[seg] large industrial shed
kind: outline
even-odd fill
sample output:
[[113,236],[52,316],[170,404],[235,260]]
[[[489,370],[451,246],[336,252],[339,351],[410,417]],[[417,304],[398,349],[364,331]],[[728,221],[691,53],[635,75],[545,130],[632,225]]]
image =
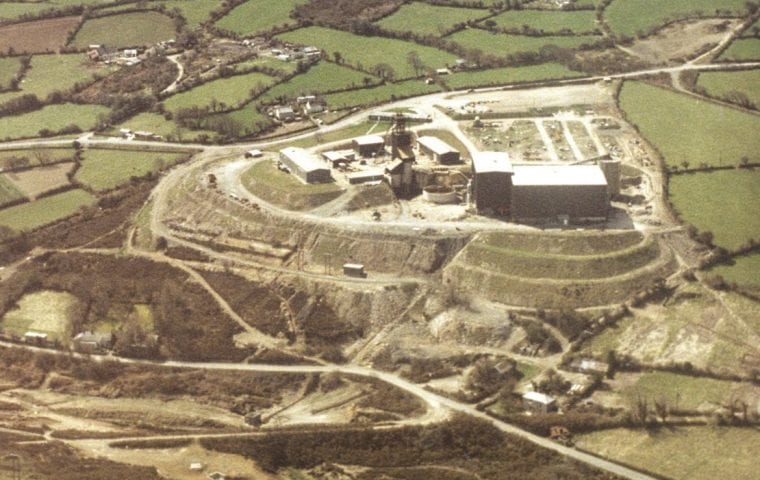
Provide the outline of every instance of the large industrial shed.
[[478,212],[489,211],[505,214],[509,211],[511,184],[511,178],[513,174],[513,167],[506,152],[489,152],[474,152],[472,159],[473,178],[472,183],[472,200]]
[[421,153],[425,154],[436,162],[442,164],[447,164],[458,163],[460,160],[460,152],[455,149],[443,141],[436,137],[430,136],[422,136],[417,139],[417,145]]
[[514,165],[514,174],[511,178],[511,216],[518,221],[530,221],[550,218],[580,221],[605,219],[608,213],[609,205],[608,183],[603,171],[598,165]]
[[324,183],[332,180],[329,168],[320,161],[305,149],[294,147],[288,147],[280,151],[280,162],[289,169],[295,175],[307,183]]

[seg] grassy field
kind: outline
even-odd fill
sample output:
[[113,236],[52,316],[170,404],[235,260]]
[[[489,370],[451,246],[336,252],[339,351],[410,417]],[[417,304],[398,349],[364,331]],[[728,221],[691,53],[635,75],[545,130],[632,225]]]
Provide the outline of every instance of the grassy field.
[[[33,55],[29,69],[19,86],[24,94],[34,94],[43,101],[49,93],[56,91],[65,91],[73,87],[76,83],[87,80],[98,74],[105,74],[110,73],[110,67],[88,64],[84,56],[80,54],[55,54],[51,55]],[[57,74],[51,75],[51,71]]]
[[60,17],[30,22],[13,24],[0,27],[0,52],[7,52],[10,48],[17,53],[39,53],[55,51],[64,46],[67,39],[67,35],[74,30],[80,21],[79,17]]
[[252,89],[264,89],[275,81],[272,77],[258,72],[254,72],[246,74],[233,76],[212,81],[173,96],[164,101],[166,108],[173,111],[183,108],[187,108],[195,106],[202,107],[218,105],[221,110],[242,104],[252,97]]
[[6,173],[0,176],[4,182],[9,182],[25,196],[33,199],[43,193],[70,184],[69,180],[67,176],[74,166],[74,162],[66,162],[15,172]]
[[457,58],[450,53],[430,47],[418,45],[413,43],[399,40],[374,37],[368,37],[356,35],[346,32],[319,27],[309,27],[278,35],[279,39],[299,44],[312,45],[320,48],[325,51],[327,55],[333,56],[334,52],[339,52],[346,63],[372,71],[373,66],[380,64],[387,64],[392,68],[397,79],[414,77],[416,73],[407,59],[407,54],[412,51],[416,51],[423,64],[430,68],[440,68],[452,63]]
[[83,130],[87,130],[95,125],[99,114],[108,114],[108,109],[102,106],[94,105],[62,104],[55,104],[36,111],[20,115],[0,118],[0,134],[6,139],[37,137],[42,129],[47,129],[53,131],[58,131],[69,125],[76,124]]
[[722,276],[727,280],[743,286],[760,287],[760,260],[760,253],[736,258],[734,265],[724,265],[714,268],[713,272]]
[[431,35],[440,36],[457,24],[479,19],[490,15],[489,10],[479,9],[436,6],[418,2],[412,2],[404,5],[395,13],[377,22],[379,26],[387,30],[396,31],[407,31],[422,35]]
[[7,2],[9,3],[2,2],[4,3],[0,3],[0,20],[7,20],[14,19],[24,14],[32,14],[49,9],[53,6],[47,3]]
[[742,39],[736,40],[723,52],[719,58],[720,60],[733,61],[756,60],[760,59],[760,39],[754,38],[749,39]]
[[306,73],[293,77],[289,81],[276,85],[257,100],[264,103],[275,103],[279,97],[294,98],[301,95],[322,93],[365,85],[373,85],[379,81],[376,77],[336,64],[323,61],[311,67]]
[[193,141],[201,135],[206,135],[213,136],[215,132],[203,130],[191,130],[178,126],[175,122],[166,120],[161,114],[149,113],[141,113],[122,123],[118,128],[127,128],[136,131],[149,131],[162,136],[167,139],[173,139],[179,141]]
[[236,71],[241,72],[249,68],[258,66],[259,67],[266,67],[287,73],[291,73],[295,71],[297,67],[297,62],[285,62],[272,57],[257,57],[255,58],[249,59],[232,65]]
[[173,38],[175,38],[175,29],[173,20],[168,16],[155,12],[133,12],[123,14],[113,15],[87,20],[77,34],[72,43],[76,47],[85,47],[91,44],[106,44],[112,47],[121,48],[125,47],[149,45]]
[[760,171],[732,170],[724,170],[708,173],[701,173],[670,176],[670,190],[672,202],[684,221],[692,224],[703,231],[711,231],[714,235],[714,242],[718,245],[731,249],[737,248],[751,238],[760,240],[760,218],[754,208],[747,208],[760,198]]
[[580,73],[571,70],[563,65],[556,63],[547,63],[545,64],[535,65],[520,67],[508,67],[478,71],[471,71],[456,73],[444,79],[450,88],[459,89],[482,86],[495,85],[551,79],[569,78],[581,75]]
[[691,166],[708,165],[736,165],[746,156],[757,162],[760,149],[760,136],[756,135],[760,127],[760,117],[697,99],[690,96],[639,82],[626,81],[620,95],[620,105],[629,120],[637,125],[642,134],[658,148],[669,166],[678,166],[687,161]]
[[712,480],[718,478],[745,479],[757,478],[756,449],[760,430],[756,428],[742,428],[680,427],[675,429],[664,429],[653,432],[622,429],[607,430],[579,436],[576,442],[579,447],[612,459],[641,467],[676,480]]
[[0,89],[7,89],[11,88],[10,82],[20,70],[20,63],[18,58],[10,57],[0,58]]
[[186,158],[186,154],[136,151],[89,149],[84,153],[81,167],[76,174],[76,179],[86,185],[98,191],[109,190],[127,182],[133,176],[142,176],[151,172],[157,172]]
[[537,37],[520,35],[496,34],[480,29],[466,29],[447,38],[468,49],[479,50],[486,54],[503,57],[520,53],[538,53],[543,46],[553,45],[564,48],[574,49],[586,44],[591,44],[602,39],[597,36],[549,36]]
[[110,333],[118,330],[123,327],[127,319],[134,319],[144,332],[151,334],[155,333],[155,324],[153,312],[151,305],[143,304],[113,303],[109,309],[105,317],[100,319],[92,326],[92,330],[97,333]]
[[417,80],[408,80],[402,82],[382,85],[369,88],[329,94],[324,97],[331,109],[338,109],[382,103],[396,99],[432,93],[440,91],[439,85],[428,85],[421,81]]
[[6,204],[10,202],[24,197],[23,193],[8,179],[4,176],[0,176],[0,206]]
[[724,72],[706,72],[699,75],[698,85],[706,89],[708,94],[716,98],[729,97],[733,93],[740,93],[744,95],[759,108],[760,106],[760,89],[757,88],[760,83],[760,70],[750,70],[748,71]]
[[651,405],[654,401],[665,400],[670,407],[691,410],[701,409],[699,407],[712,408],[719,407],[722,403],[728,400],[734,390],[741,387],[741,383],[682,375],[668,372],[657,371],[641,374],[620,374],[638,377],[634,382],[626,386],[619,391],[620,395],[627,400],[627,404],[633,406],[639,398],[646,399]]
[[718,2],[714,0],[618,0],[613,2],[605,9],[605,18],[612,31],[619,35],[634,36],[640,33],[648,33],[651,29],[656,28],[670,21],[685,18],[691,16],[707,17],[716,16],[720,13],[726,13],[730,16],[736,16],[745,13],[745,0],[722,0]]
[[531,29],[549,33],[557,33],[565,31],[570,31],[576,33],[592,33],[598,31],[594,10],[569,11],[523,10],[510,10],[492,18],[496,23],[498,27],[511,30],[521,30],[526,26]]
[[17,304],[16,308],[7,312],[2,319],[2,329],[22,337],[26,332],[48,333],[48,340],[68,341],[70,337],[71,316],[75,314],[80,306],[79,300],[73,295],[66,292],[41,291],[24,295]]
[[306,148],[310,148],[318,145],[321,143],[327,143],[340,140],[346,140],[371,133],[383,133],[388,126],[383,126],[377,127],[375,122],[367,121],[346,127],[341,129],[328,132],[319,136],[314,136],[303,139],[292,141],[283,141],[281,146],[290,146]]
[[221,2],[218,0],[169,0],[160,2],[170,9],[178,8],[187,22],[188,27],[193,28],[199,25],[208,19],[211,11],[219,7]]
[[96,198],[83,190],[73,190],[51,196],[29,203],[8,208],[0,211],[0,224],[18,231],[30,230],[51,223],[69,216],[75,213],[82,207],[95,203]]
[[34,148],[32,149],[16,149],[0,150],[0,168],[5,169],[12,168],[14,163],[24,158],[22,166],[28,166],[43,165],[60,161],[73,159],[74,155],[73,149],[67,148]]
[[292,174],[285,173],[276,168],[275,163],[271,161],[262,161],[257,163],[243,174],[241,178],[243,185],[251,192],[267,201],[282,207],[294,210],[306,210],[314,208],[339,196],[342,192],[341,188],[334,183],[314,184],[306,184],[302,182]]
[[236,7],[216,23],[218,27],[240,35],[248,36],[270,30],[275,27],[293,24],[293,20],[289,18],[289,13],[298,5],[307,1],[305,0],[278,0],[274,3],[270,0],[250,0]]

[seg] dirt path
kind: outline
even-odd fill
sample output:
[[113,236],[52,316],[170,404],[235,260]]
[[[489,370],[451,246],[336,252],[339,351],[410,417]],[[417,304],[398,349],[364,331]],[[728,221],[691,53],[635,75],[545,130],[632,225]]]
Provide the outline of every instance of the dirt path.
[[538,130],[547,151],[547,153],[551,162],[560,162],[560,160],[552,140],[546,129],[542,120],[534,120],[534,124],[535,124]]
[[181,54],[177,54],[166,57],[169,61],[175,64],[178,68],[178,72],[177,76],[174,81],[161,92],[161,94],[170,93],[175,91],[179,83],[184,75],[184,67],[180,61],[178,60]]

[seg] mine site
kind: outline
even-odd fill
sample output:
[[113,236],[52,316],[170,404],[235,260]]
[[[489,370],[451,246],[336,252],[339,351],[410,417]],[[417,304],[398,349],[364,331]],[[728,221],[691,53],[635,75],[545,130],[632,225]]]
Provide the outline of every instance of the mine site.
[[330,480],[673,479],[754,478],[760,427],[760,224],[752,206],[760,196],[758,144],[758,5],[752,2],[661,2],[650,0],[403,1],[243,0],[66,1],[0,2],[0,289],[0,479],[75,480]]

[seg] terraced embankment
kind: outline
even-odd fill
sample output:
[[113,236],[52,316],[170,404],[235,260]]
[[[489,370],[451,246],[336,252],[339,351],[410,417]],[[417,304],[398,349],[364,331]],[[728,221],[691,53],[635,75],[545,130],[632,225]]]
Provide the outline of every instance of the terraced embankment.
[[575,308],[605,305],[622,302],[636,292],[651,286],[656,280],[665,277],[674,271],[676,266],[674,256],[653,237],[646,237],[636,231],[621,232],[503,233],[482,233],[468,244],[445,270],[445,277],[463,289],[475,291],[488,299],[511,305],[538,308]]

